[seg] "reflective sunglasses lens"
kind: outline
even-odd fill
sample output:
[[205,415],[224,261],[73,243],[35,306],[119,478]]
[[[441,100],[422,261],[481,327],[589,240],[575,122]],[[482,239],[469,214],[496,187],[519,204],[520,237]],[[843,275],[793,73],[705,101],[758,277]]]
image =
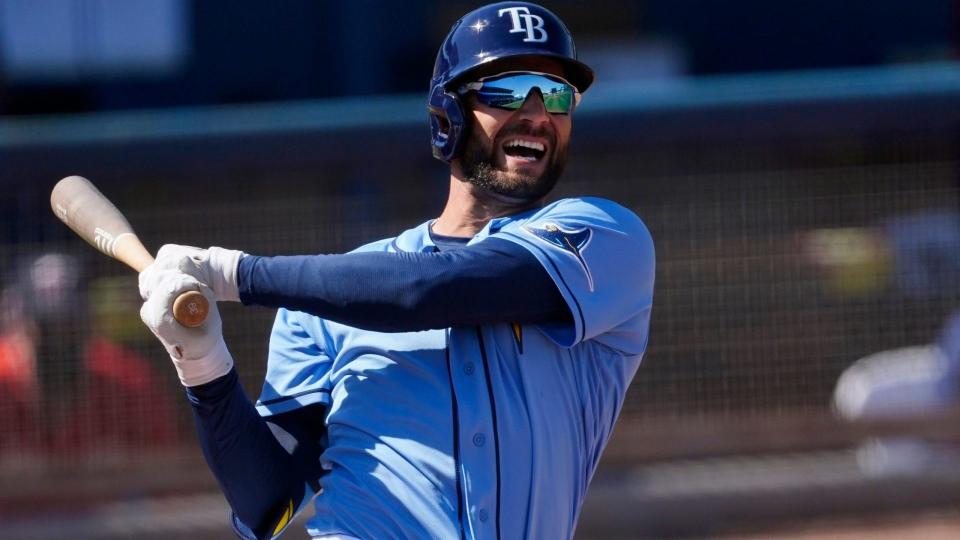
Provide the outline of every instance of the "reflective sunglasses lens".
[[551,113],[568,113],[573,109],[574,95],[573,89],[563,90],[555,89],[548,92],[541,88],[543,94],[543,98],[546,110]]
[[486,105],[511,110],[520,109],[533,88],[539,88],[547,111],[554,114],[565,114],[571,112],[575,97],[575,89],[567,83],[542,76],[521,74],[519,75],[508,75],[500,78],[483,81],[481,86],[477,91],[477,98]]

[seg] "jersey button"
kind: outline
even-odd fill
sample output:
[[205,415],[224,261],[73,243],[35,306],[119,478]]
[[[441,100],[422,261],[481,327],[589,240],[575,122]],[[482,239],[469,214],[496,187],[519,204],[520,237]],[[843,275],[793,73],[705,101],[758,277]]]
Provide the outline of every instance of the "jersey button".
[[485,443],[485,437],[482,433],[478,433],[474,435],[473,440],[473,444],[476,446],[480,447],[484,445]]
[[472,375],[475,371],[475,365],[473,362],[469,362],[465,364],[464,368],[464,372],[468,375]]
[[478,513],[478,517],[481,522],[485,522],[488,520],[489,516],[487,510],[483,509],[480,509]]

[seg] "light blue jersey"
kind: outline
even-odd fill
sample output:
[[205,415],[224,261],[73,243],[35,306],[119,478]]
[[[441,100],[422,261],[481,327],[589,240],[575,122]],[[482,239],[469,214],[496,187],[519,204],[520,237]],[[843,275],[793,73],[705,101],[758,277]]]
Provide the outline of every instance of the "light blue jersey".
[[[299,312],[280,309],[272,333],[266,381],[257,408],[264,417],[316,403],[326,404],[329,446],[321,458],[329,473],[322,478],[323,491],[315,500],[316,514],[307,525],[313,536],[338,533],[366,539],[429,539],[571,538],[588,485],[646,347],[654,281],[654,249],[647,227],[630,211],[602,198],[565,199],[531,212],[492,220],[469,244],[494,236],[519,244],[534,254],[555,282],[573,314],[573,325],[522,327],[508,323],[407,333],[381,333],[361,330]],[[358,251],[433,252],[428,222],[392,238],[365,246]]]

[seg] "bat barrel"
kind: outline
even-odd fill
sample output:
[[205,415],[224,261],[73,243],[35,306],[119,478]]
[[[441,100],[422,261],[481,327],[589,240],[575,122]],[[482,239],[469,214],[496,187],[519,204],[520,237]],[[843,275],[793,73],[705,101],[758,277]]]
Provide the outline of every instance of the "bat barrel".
[[[137,237],[124,215],[88,180],[80,176],[70,176],[58,181],[51,193],[51,206],[55,215],[71,229],[99,251],[124,263],[140,273],[155,260]],[[174,318],[184,326],[195,327],[202,325],[209,310],[209,301],[198,291],[188,291],[179,296],[172,307]]]

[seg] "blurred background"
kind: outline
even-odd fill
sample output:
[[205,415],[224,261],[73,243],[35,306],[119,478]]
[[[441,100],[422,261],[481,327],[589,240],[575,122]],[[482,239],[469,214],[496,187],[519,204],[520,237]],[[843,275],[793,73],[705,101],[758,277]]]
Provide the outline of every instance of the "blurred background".
[[[593,195],[611,198],[635,210],[647,223],[657,244],[658,272],[650,345],[581,516],[578,539],[635,538],[959,538],[960,527],[960,0],[652,0],[591,2],[556,0],[546,3],[571,26],[583,58],[599,75],[577,112],[570,164],[556,196]],[[54,182],[70,173],[87,176],[122,209],[151,250],[166,242],[238,248],[262,255],[345,251],[437,216],[445,199],[448,170],[430,157],[424,100],[436,49],[454,20],[481,2],[353,2],[214,0],[0,0],[0,539],[230,538],[226,507],[196,448],[187,404],[163,351],[139,321],[135,273],[92,250],[52,217],[47,201]],[[226,334],[248,393],[259,395],[272,311],[223,306]]]

